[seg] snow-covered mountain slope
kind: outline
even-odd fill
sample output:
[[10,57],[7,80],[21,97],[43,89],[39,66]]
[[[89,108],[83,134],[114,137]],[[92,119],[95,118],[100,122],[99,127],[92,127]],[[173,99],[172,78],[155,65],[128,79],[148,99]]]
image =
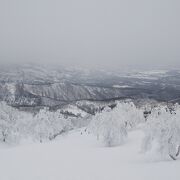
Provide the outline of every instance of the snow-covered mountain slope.
[[140,153],[140,149],[143,133],[139,130],[129,133],[128,141],[123,146],[108,148],[101,145],[92,135],[84,133],[84,130],[76,130],[67,135],[59,137],[57,140],[42,144],[38,144],[24,145],[16,147],[4,147],[0,146],[0,167],[1,171],[0,175],[0,179],[5,180],[111,180],[109,179],[118,180],[122,179],[125,180],[170,180],[168,179],[176,180],[180,180],[180,171],[178,171],[180,165],[180,161],[162,161],[154,156],[153,151],[149,154],[144,154]]
[[93,101],[107,101],[115,99],[132,98],[148,98],[160,101],[171,101],[180,102],[180,73],[178,70],[174,71],[146,71],[142,72],[134,71],[132,72],[118,71],[90,70],[75,68],[67,68],[51,66],[41,66],[33,64],[24,64],[26,65],[6,66],[0,66],[0,100],[4,100],[10,105],[19,107],[54,106],[58,106],[78,101],[88,100]]

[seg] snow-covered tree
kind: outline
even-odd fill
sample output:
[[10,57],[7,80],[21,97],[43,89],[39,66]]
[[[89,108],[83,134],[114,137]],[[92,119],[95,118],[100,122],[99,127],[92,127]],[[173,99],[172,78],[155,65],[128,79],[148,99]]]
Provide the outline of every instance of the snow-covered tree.
[[155,144],[156,144],[158,152],[159,152],[163,155],[167,156],[168,155],[174,160],[176,159],[180,152],[180,107],[176,105],[176,109],[173,112],[169,110],[170,109],[164,106],[162,106],[154,109],[149,117],[148,117],[145,129],[144,128],[145,136],[145,137],[143,141],[142,147],[145,152],[151,149],[154,143]]
[[139,124],[144,122],[145,120],[143,114],[143,109],[137,108],[134,104],[133,102],[127,102],[125,103],[119,103],[117,104],[117,108],[115,108],[115,113],[118,114],[119,118],[123,118],[125,122],[128,129],[131,129],[135,127]]
[[69,118],[65,119],[63,115],[59,112],[61,111],[52,112],[47,109],[49,108],[45,108],[41,110],[40,111],[34,118],[32,126],[31,126],[34,136],[41,142],[44,140],[49,140],[53,139],[58,135],[70,129],[71,127],[71,122]]
[[105,144],[107,146],[115,146],[121,144],[125,139],[127,135],[126,126],[125,127],[125,122],[120,119],[117,118],[113,112],[109,109],[105,109],[103,112],[96,114],[93,120],[90,125],[91,126],[90,128],[97,137],[98,139],[102,140]]
[[142,121],[143,117],[143,113],[141,110],[137,109],[133,103],[118,103],[116,107],[113,109],[107,108],[103,111],[101,113],[97,113],[90,124],[89,129],[92,132],[96,135],[98,139],[102,140],[105,144],[107,146],[113,146],[118,145],[124,142],[127,136],[127,130],[129,127],[131,128],[135,127],[135,125]]
[[21,140],[27,138],[33,138],[37,139],[41,142],[44,140],[51,140],[63,132],[65,132],[71,129],[72,127],[71,119],[70,118],[66,118],[60,113],[60,109],[55,112],[51,112],[48,108],[45,108],[41,110],[34,116],[30,113],[20,111],[10,106],[9,106],[4,102],[0,102],[0,141],[11,143],[17,143]]
[[4,142],[15,142],[17,140],[17,136],[19,135],[18,129],[16,127],[16,123],[19,117],[18,112],[17,110],[9,106],[4,102],[0,102],[0,140]]

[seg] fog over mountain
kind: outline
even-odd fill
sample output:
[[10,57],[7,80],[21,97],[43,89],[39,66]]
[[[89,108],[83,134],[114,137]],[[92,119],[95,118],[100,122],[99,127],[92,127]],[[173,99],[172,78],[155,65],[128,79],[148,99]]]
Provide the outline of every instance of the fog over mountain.
[[180,31],[180,0],[0,0],[0,180],[149,180],[180,180]]
[[180,1],[176,0],[153,0],[149,1],[139,0],[114,0],[110,1],[104,0],[90,0],[92,1],[76,0],[61,1],[55,0],[33,0],[29,1],[21,0],[8,0],[4,1],[0,1],[0,21],[1,25],[0,32],[0,63],[16,63],[39,62],[43,64],[49,63],[69,65],[73,66],[76,65],[84,67],[119,68],[123,69],[128,68],[160,69],[167,68],[180,68],[180,20],[179,22],[180,13],[179,9],[180,5]]

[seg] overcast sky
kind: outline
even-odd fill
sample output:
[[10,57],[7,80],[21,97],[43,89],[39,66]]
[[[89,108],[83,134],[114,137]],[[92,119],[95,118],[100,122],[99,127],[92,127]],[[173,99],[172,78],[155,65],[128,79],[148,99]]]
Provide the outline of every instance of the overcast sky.
[[120,67],[145,68],[149,67],[154,68],[180,67],[180,0],[0,0],[0,62],[34,62],[38,61],[45,62],[55,62],[62,64],[80,65],[94,67],[106,67],[115,68]]

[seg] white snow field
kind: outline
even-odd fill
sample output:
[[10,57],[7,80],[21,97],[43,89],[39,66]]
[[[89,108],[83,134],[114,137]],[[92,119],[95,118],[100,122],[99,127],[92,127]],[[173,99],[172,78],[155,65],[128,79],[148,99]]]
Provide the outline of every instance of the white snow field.
[[66,135],[59,137],[55,140],[50,142],[39,144],[22,145],[14,147],[4,147],[1,143],[0,150],[0,180],[180,180],[180,160],[174,161],[170,159],[163,161],[152,153],[144,154],[140,152],[143,134],[140,130],[136,130],[129,133],[127,142],[121,146],[115,147],[104,147],[103,144],[97,141],[95,137],[84,132],[84,128],[79,130],[73,131]]

